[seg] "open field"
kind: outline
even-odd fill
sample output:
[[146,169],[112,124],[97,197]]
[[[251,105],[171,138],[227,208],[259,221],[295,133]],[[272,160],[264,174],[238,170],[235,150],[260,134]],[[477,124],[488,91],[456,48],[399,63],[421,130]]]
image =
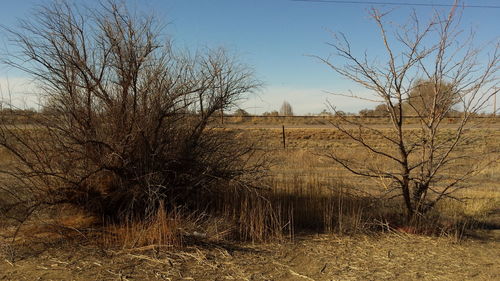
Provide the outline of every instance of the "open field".
[[[279,128],[283,125],[290,128],[331,128],[331,121],[339,117],[329,116],[226,116],[222,121],[220,117],[212,119],[214,123],[223,123],[225,127],[240,128]],[[357,115],[347,117],[347,120],[355,121],[359,121],[366,125],[382,128],[390,126],[390,119],[387,117],[365,117]],[[473,117],[471,123],[473,128],[500,128],[500,117],[484,117]],[[445,127],[453,127],[457,125],[461,118],[451,117],[445,119],[442,125]],[[409,115],[405,121],[406,126],[410,127],[418,125],[419,119]]]
[[[463,222],[464,231],[452,227],[430,235],[414,235],[384,221],[384,216],[391,213],[393,206],[365,200],[363,196],[380,197],[384,195],[384,182],[353,176],[341,169],[324,155],[331,150],[340,150],[354,157],[360,157],[358,147],[333,128],[301,126],[286,129],[286,149],[283,149],[281,128],[275,125],[256,128],[241,124],[229,128],[239,139],[256,141],[259,150],[272,159],[272,165],[264,185],[270,187],[274,201],[285,211],[279,221],[284,224],[284,234],[278,239],[261,242],[236,242],[223,236],[229,231],[221,224],[218,230],[198,229],[199,235],[193,232],[183,238],[184,247],[103,247],[92,232],[91,220],[78,213],[69,213],[58,220],[49,220],[41,214],[21,228],[17,240],[0,239],[0,280],[495,280],[500,279],[500,272],[497,265],[500,255],[500,162],[494,161],[469,182],[471,188],[461,191],[461,195],[469,199],[462,203],[449,200],[441,201],[436,214],[450,224]],[[497,151],[488,157],[499,160],[500,130],[493,127],[477,128],[470,132],[479,141],[462,149],[474,151]],[[10,224],[3,223],[2,235],[14,230]],[[8,166],[9,156],[0,151],[3,166]],[[357,201],[350,198],[351,193],[362,197]],[[374,142],[378,136],[371,136]]]

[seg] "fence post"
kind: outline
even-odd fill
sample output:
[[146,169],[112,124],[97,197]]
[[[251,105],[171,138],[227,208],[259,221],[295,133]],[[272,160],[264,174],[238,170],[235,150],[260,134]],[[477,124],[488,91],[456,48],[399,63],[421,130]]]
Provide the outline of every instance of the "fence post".
[[286,126],[282,125],[282,134],[283,148],[286,149],[286,145],[285,134],[285,127]]

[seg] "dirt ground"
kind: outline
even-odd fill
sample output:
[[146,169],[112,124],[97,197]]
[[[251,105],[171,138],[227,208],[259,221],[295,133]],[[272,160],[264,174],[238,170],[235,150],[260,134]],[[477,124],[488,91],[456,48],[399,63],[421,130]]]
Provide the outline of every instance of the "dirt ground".
[[338,236],[330,235],[305,235],[297,237],[292,241],[268,244],[209,244],[198,242],[181,250],[164,250],[157,252],[146,249],[137,249],[133,251],[104,251],[87,243],[77,245],[70,243],[32,246],[24,257],[21,252],[12,253],[13,260],[8,260],[9,248],[2,249],[4,255],[0,262],[0,280],[500,280],[500,243],[498,230],[490,230],[475,238],[467,238],[459,242],[452,238],[420,236],[401,233],[381,233],[373,235]]

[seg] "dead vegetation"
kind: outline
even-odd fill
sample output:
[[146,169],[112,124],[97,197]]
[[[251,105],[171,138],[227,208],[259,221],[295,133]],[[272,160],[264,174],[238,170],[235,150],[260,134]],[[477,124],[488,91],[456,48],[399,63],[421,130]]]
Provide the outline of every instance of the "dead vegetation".
[[[481,161],[491,152],[474,151],[470,153],[461,147],[475,141],[468,134],[471,118],[479,113],[498,92],[499,78],[497,74],[500,64],[500,45],[495,40],[489,48],[474,46],[474,33],[464,34],[459,25],[460,19],[459,0],[455,2],[449,12],[445,14],[435,11],[429,22],[422,22],[414,12],[406,23],[394,26],[389,19],[390,13],[374,8],[370,9],[370,16],[378,28],[381,44],[384,50],[382,61],[370,59],[368,52],[357,54],[344,33],[334,33],[330,45],[334,52],[327,58],[316,57],[342,78],[347,79],[364,88],[368,93],[364,95],[333,93],[337,95],[378,103],[390,121],[390,125],[384,131],[354,119],[344,118],[343,114],[335,114],[339,117],[331,119],[331,124],[358,146],[359,153],[383,161],[386,165],[370,165],[363,159],[358,159],[334,150],[326,152],[327,156],[353,174],[386,181],[387,186],[403,198],[407,223],[417,223],[444,198],[461,199],[454,196],[460,190],[468,187],[468,180],[490,163]],[[460,108],[456,125],[451,129],[443,126],[448,117],[457,113],[453,106]],[[410,115],[414,115],[417,122],[415,130],[408,130],[408,123],[404,120]],[[366,138],[371,134],[381,137],[372,143]],[[334,103],[329,105],[337,113]]]
[[11,264],[0,260],[0,278],[7,280],[37,279],[42,280],[215,280],[219,279],[240,280],[388,280],[454,280],[458,279],[479,280],[497,280],[500,274],[494,262],[500,257],[498,243],[490,241],[463,243],[454,243],[450,239],[394,233],[377,236],[362,236],[341,237],[326,235],[318,235],[302,237],[293,243],[247,245],[209,244],[188,247],[177,251],[164,251],[158,254],[151,250],[135,251],[109,251],[106,255],[94,247],[83,245],[77,248],[63,245]]
[[173,47],[171,43],[161,38],[161,25],[156,19],[131,13],[121,4],[111,1],[101,3],[98,8],[90,9],[67,2],[55,2],[42,8],[28,21],[20,20],[18,29],[5,29],[16,51],[2,61],[6,64],[25,72],[35,80],[42,92],[43,111],[29,124],[12,124],[5,120],[0,121],[0,145],[7,154],[17,160],[0,170],[5,180],[0,183],[0,189],[9,195],[10,205],[2,212],[21,223],[40,208],[61,204],[72,204],[106,220],[127,221],[131,217],[148,219],[156,214],[160,205],[171,210],[180,206],[185,209],[193,208],[193,195],[200,190],[207,193],[216,187],[227,186],[251,189],[252,180],[259,177],[265,167],[262,161],[252,158],[254,151],[250,143],[241,141],[236,142],[230,132],[208,127],[209,120],[218,112],[230,108],[247,94],[258,88],[259,82],[254,79],[252,70],[238,62],[222,49],[207,50],[193,55]]
[[[282,124],[282,119],[253,119],[246,117],[231,123],[219,124],[219,113],[235,104],[243,95],[259,86],[251,71],[230,58],[222,49],[192,56],[174,52],[171,45],[161,46],[151,18],[136,18],[111,0],[102,10],[90,10],[88,15],[69,4],[45,8],[36,23],[22,22],[22,31],[10,30],[14,43],[21,44],[22,54],[6,62],[33,74],[45,89],[45,111],[16,119],[4,114],[0,123],[0,236],[0,278],[11,279],[31,278],[88,280],[175,279],[213,280],[213,276],[247,280],[416,279],[454,279],[458,276],[490,281],[499,276],[491,261],[498,258],[498,192],[500,136],[496,119],[491,119],[491,128],[466,128],[465,124],[476,125],[469,115],[458,121],[446,119],[442,111],[432,118],[424,113],[416,122],[397,112],[402,106],[394,105],[387,119],[365,122],[363,118],[342,116],[320,118],[323,125],[334,123],[334,127],[308,128],[312,119],[293,119],[299,127],[282,129],[254,125]],[[408,196],[399,197],[410,185],[396,185],[409,175],[399,172],[403,160],[416,161],[416,174],[408,179],[419,194],[418,184],[456,186],[451,180],[458,178],[465,188],[457,188],[452,196],[441,189],[432,207],[423,211],[422,197],[408,206]],[[342,169],[352,162],[361,163],[370,174],[360,173],[353,175]],[[410,142],[417,154],[405,153],[402,160],[393,156]],[[465,158],[464,154],[480,156],[490,165],[478,170],[472,157]],[[436,157],[454,164],[434,166],[430,158]],[[26,70],[19,58],[30,60],[38,67]],[[493,236],[482,236],[484,229],[492,230]],[[429,176],[428,171],[438,171],[441,177]],[[326,150],[335,152],[335,156],[325,157]],[[83,40],[90,32],[93,43]],[[411,220],[403,213],[405,209],[413,215]],[[402,93],[398,93],[399,105],[403,103]],[[428,141],[444,147],[427,146]],[[476,234],[483,240],[469,240]]]
[[[385,188],[380,182],[350,176],[321,156],[321,151],[328,147],[341,147],[353,153],[357,150],[346,138],[331,139],[331,135],[336,135],[334,129],[292,129],[288,130],[289,147],[285,150],[281,147],[279,129],[240,129],[234,134],[257,140],[259,149],[275,159],[268,178],[260,184],[264,188],[257,192],[243,192],[239,189],[222,189],[220,193],[198,194],[196,198],[198,212],[186,212],[180,208],[168,212],[160,211],[149,220],[130,220],[120,224],[106,222],[71,208],[53,210],[53,215],[40,213],[22,226],[15,241],[6,238],[16,229],[3,221],[2,256],[4,260],[0,266],[6,279],[18,279],[25,274],[63,280],[67,276],[83,280],[87,279],[148,278],[155,280],[181,279],[212,280],[215,276],[241,279],[302,280],[306,277],[314,280],[349,279],[357,280],[369,278],[391,280],[395,278],[452,280],[459,276],[468,276],[477,280],[491,280],[499,277],[492,261],[498,258],[498,233],[488,227],[498,228],[499,221],[491,215],[500,205],[496,175],[499,168],[498,163],[492,165],[470,183],[475,187],[462,192],[463,201],[444,200],[438,204],[425,225],[407,226],[400,214],[401,202],[384,200]],[[471,145],[470,149],[484,149],[482,145],[498,147],[498,131],[478,130],[473,133],[484,137],[484,144]],[[253,240],[256,244],[241,243],[237,240]]]

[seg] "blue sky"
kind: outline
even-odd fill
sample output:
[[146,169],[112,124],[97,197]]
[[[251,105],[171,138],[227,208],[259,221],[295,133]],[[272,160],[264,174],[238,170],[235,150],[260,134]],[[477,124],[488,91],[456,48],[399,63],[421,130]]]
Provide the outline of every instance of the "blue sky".
[[[225,47],[238,56],[240,60],[254,68],[257,76],[265,85],[258,94],[251,97],[241,106],[251,113],[259,113],[278,109],[284,100],[289,101],[297,114],[317,113],[323,110],[327,99],[343,110],[353,112],[375,105],[368,103],[330,95],[327,91],[344,93],[349,90],[356,92],[361,91],[357,86],[339,77],[323,64],[307,55],[315,55],[327,57],[333,50],[324,43],[331,41],[330,32],[344,32],[349,38],[356,51],[361,54],[365,51],[371,56],[378,56],[382,51],[377,29],[368,16],[370,5],[296,2],[284,0],[127,0],[129,7],[146,12],[152,11],[167,24],[165,32],[172,37],[177,47],[193,49],[207,47]],[[463,28],[473,28],[477,33],[477,42],[482,43],[499,37],[500,9],[481,9],[465,8],[462,22]],[[17,18],[27,18],[35,5],[47,1],[21,0],[1,0],[0,25],[13,26]],[[9,78],[9,84],[13,93],[17,94],[29,91],[22,74],[0,67],[0,86],[5,94],[5,79]],[[377,5],[383,10],[393,9],[390,20],[400,23],[404,22],[413,8],[421,18],[425,18],[431,15],[433,8],[423,7],[387,6]],[[466,0],[464,4],[485,5],[500,5],[499,0]],[[404,0],[398,2],[410,2],[436,4],[451,4],[452,0]],[[5,45],[5,38],[0,38],[0,44]],[[26,104],[30,104],[29,98],[24,98]],[[84,1],[87,5],[95,0]]]

